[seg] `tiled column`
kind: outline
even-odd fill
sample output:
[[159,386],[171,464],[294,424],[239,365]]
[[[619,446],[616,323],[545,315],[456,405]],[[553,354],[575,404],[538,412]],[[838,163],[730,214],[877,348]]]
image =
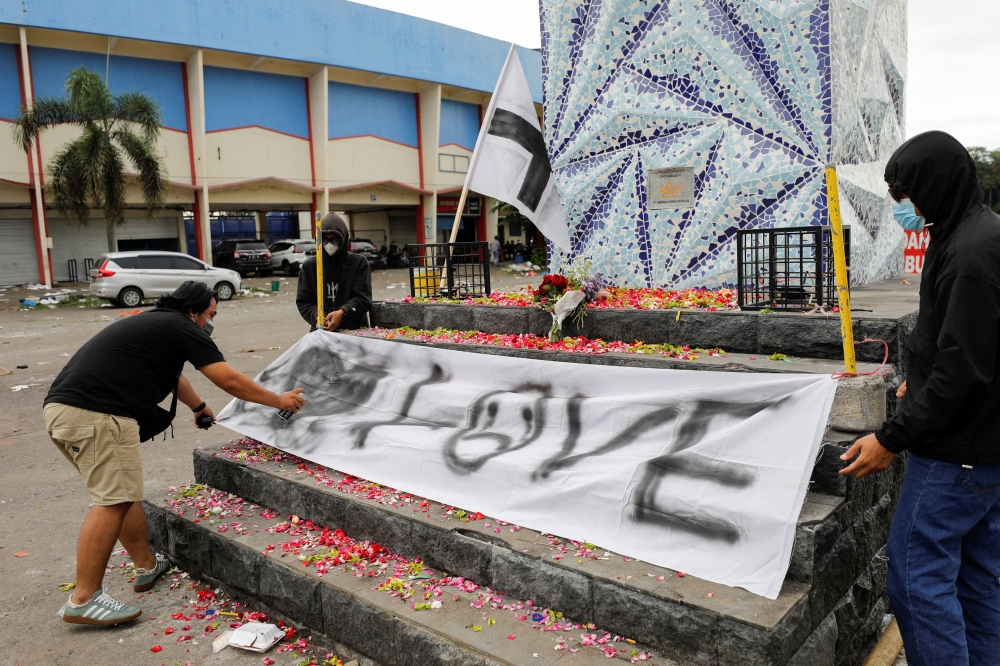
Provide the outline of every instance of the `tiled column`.
[[196,225],[195,234],[201,238],[202,260],[212,263],[212,254],[208,178],[206,151],[205,98],[204,83],[203,56],[202,49],[193,52],[186,62],[190,126],[188,130],[191,134],[190,147],[193,157],[194,177],[199,186],[195,198],[196,211],[195,216]]
[[[35,224],[35,238],[39,277],[40,281],[48,288],[52,282],[50,239],[47,232],[47,224],[42,181],[44,168],[41,162],[40,138],[37,138],[27,156],[29,174],[32,187],[31,198],[32,217]],[[29,109],[33,106],[33,91],[27,35],[25,27],[19,27],[20,49],[22,100]]]
[[419,139],[422,182],[421,189],[430,190],[436,193],[423,195],[421,199],[423,214],[425,243],[436,243],[437,190],[438,154],[441,96],[441,86],[437,84],[426,84],[420,88],[418,100],[419,116]]

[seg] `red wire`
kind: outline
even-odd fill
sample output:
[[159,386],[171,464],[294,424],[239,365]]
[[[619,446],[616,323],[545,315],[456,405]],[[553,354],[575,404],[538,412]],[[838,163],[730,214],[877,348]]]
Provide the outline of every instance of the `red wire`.
[[885,340],[877,338],[865,338],[864,340],[853,342],[856,345],[872,342],[880,342],[884,345],[885,351],[884,358],[880,366],[873,371],[862,373],[850,373],[845,371],[841,371],[833,374],[832,378],[837,380],[848,377],[865,376],[872,376],[876,375],[885,376],[882,370],[889,360],[889,348],[888,344]]

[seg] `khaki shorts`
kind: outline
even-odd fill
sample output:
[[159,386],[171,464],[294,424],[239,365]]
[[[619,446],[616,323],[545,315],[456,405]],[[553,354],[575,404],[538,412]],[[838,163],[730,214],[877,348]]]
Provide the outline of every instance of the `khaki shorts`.
[[96,412],[56,403],[45,405],[43,413],[50,438],[81,475],[95,505],[104,506],[143,500],[143,474],[140,453],[139,427],[134,419]]

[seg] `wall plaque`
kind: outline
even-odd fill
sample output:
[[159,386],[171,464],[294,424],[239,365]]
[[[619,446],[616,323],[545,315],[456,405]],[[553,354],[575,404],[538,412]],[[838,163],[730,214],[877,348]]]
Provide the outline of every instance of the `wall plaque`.
[[680,209],[690,209],[695,207],[694,188],[694,169],[690,167],[679,167],[647,170],[647,208],[651,210]]

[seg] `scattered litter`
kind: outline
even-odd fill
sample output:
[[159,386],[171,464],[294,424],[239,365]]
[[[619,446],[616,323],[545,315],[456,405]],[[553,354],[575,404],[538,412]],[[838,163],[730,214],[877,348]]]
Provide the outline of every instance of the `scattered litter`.
[[39,362],[36,364],[41,365],[45,364],[49,364],[52,362]]
[[0,367],[0,376],[4,376],[13,374],[13,371]]
[[57,590],[61,592],[67,592],[75,589],[75,582],[64,582],[58,586]]
[[154,653],[158,653],[158,652],[162,651],[162,647],[158,645],[157,645],[150,648],[150,651]]
[[249,622],[234,630],[228,641],[228,645],[256,652],[265,652],[285,637],[285,632],[273,624],[267,624],[256,622]]
[[16,368],[19,369],[28,369],[29,366],[27,365],[17,365]]
[[104,303],[99,307],[104,308],[112,308],[113,306],[112,304],[108,303]]
[[229,645],[231,638],[233,634],[233,630],[228,630],[215,638],[212,645],[213,654],[217,653]]
[[38,305],[38,301],[31,299],[20,299],[20,303],[26,307],[34,307]]
[[12,392],[17,392],[30,388],[30,385],[15,385],[17,386],[13,386],[8,389]]
[[59,355],[62,357],[70,357],[71,355],[67,353],[63,353]]
[[22,552],[18,552],[14,553],[14,556],[20,558],[25,556],[29,553],[25,552],[21,551]]
[[137,309],[129,312],[120,312],[118,316],[121,317],[131,316],[135,315],[140,314],[143,312],[141,309]]

